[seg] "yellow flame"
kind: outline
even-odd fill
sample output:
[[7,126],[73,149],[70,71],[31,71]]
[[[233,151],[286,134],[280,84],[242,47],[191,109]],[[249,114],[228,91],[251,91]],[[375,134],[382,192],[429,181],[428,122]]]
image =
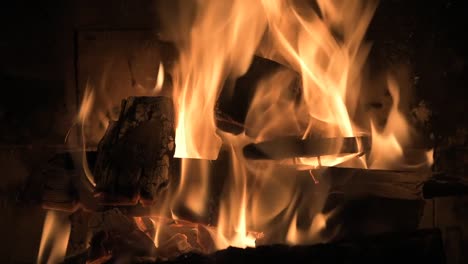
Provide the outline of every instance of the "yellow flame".
[[[229,245],[241,248],[251,247],[255,247],[255,237],[248,233],[247,226],[248,224],[247,219],[249,218],[247,210],[247,175],[245,166],[242,165],[242,156],[239,155],[239,149],[237,149],[233,146],[231,146],[231,152],[232,166],[231,171],[232,175],[229,179],[229,189],[225,199],[221,201],[219,218],[217,228],[218,236],[221,237],[224,242],[221,248],[227,247]],[[229,135],[225,135],[226,137],[230,137]]]
[[183,159],[181,167],[181,179],[176,196],[176,201],[183,201],[185,205],[194,213],[197,215],[203,215],[205,211],[205,202],[207,198],[210,173],[209,168],[209,161],[205,160],[199,160]]
[[[265,26],[264,16],[262,6],[256,1],[224,1],[211,0],[207,1],[195,1],[194,9],[197,10],[194,21],[190,28],[188,38],[179,40],[180,55],[179,60],[173,71],[174,96],[178,117],[176,129],[176,157],[216,159],[221,145],[221,140],[217,134],[214,116],[214,110],[217,98],[225,80],[229,76],[235,78],[246,72],[259,41]],[[189,31],[181,28],[180,32]]]
[[[267,231],[271,228],[281,228],[285,241],[292,244],[317,242],[329,216],[316,212],[308,230],[298,230],[297,223],[299,215],[297,205],[304,202],[302,196],[298,194],[299,184],[291,174],[291,168],[285,169],[283,165],[294,165],[296,169],[309,169],[324,166],[337,166],[344,163],[361,168],[391,168],[402,162],[404,148],[409,143],[411,127],[399,109],[400,95],[396,82],[389,77],[388,86],[393,102],[385,128],[381,131],[371,122],[370,131],[364,131],[355,122],[363,81],[362,70],[367,58],[369,46],[363,39],[376,7],[377,1],[317,0],[318,11],[311,6],[303,6],[297,1],[288,0],[230,1],[207,0],[203,1],[184,2],[183,8],[193,11],[193,16],[180,16],[181,21],[173,23],[173,17],[168,21],[176,35],[172,37],[179,50],[179,57],[171,71],[173,82],[173,96],[177,115],[176,134],[176,157],[182,158],[181,182],[174,196],[169,198],[172,207],[181,202],[197,216],[206,215],[206,203],[209,192],[209,177],[221,177],[225,175],[210,175],[208,160],[216,159],[223,142],[230,155],[230,164],[228,182],[221,198],[217,227],[216,245],[219,249],[232,245],[238,247],[255,246],[255,239],[247,230]],[[336,147],[336,153],[318,157],[299,157],[278,163],[249,161],[242,156],[242,147],[249,143],[293,135],[305,139],[309,137],[333,137],[340,138],[357,136],[364,132],[372,135],[372,145],[368,165],[361,149],[355,153],[340,154],[340,147]],[[226,80],[242,76],[246,71],[255,53],[282,63],[286,68],[272,74],[259,82],[245,121],[246,133],[235,136],[217,131],[214,113],[216,101]],[[318,209],[323,205],[324,197],[318,197],[309,203]],[[300,99],[293,95],[294,85],[301,90]],[[323,185],[311,175],[320,189]],[[200,162],[192,159],[205,159]]]
[[156,94],[161,92],[164,82],[164,76],[165,72],[164,71],[164,67],[162,63],[160,63],[158,68],[158,72],[156,82],[153,93]]
[[59,263],[63,261],[66,253],[70,232],[70,224],[67,213],[56,211],[47,211],[44,223],[40,245],[37,261],[38,264],[49,263]]

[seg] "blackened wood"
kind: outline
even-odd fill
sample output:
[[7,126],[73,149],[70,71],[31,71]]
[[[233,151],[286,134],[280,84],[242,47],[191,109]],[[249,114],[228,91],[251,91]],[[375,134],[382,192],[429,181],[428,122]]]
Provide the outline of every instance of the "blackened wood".
[[170,178],[175,147],[174,115],[173,104],[171,98],[159,96],[160,97],[130,97],[122,102],[122,109],[118,120],[110,123],[108,128],[98,147],[98,154],[94,171],[98,196],[102,204],[109,204],[122,203],[135,204],[140,196],[143,203],[153,203],[156,197],[162,194],[167,188]]
[[[155,255],[156,248],[152,239],[145,233],[139,229],[133,218],[125,215],[117,209],[112,209],[107,211],[93,214],[89,220],[89,227],[93,234],[87,254],[87,261],[97,261],[97,263],[113,263],[118,260],[124,263],[134,263],[133,259],[137,257],[151,257]],[[105,262],[98,262],[105,260]]]
[[[309,138],[303,139],[299,137],[287,136],[289,137],[283,137],[272,140],[249,144],[244,147],[243,152],[244,156],[249,159],[283,159],[299,157],[312,157],[335,154],[347,154],[363,152],[363,153],[368,151],[370,147],[370,141],[368,137],[331,138]],[[358,141],[362,143],[362,147],[359,147]]]
[[435,177],[429,180],[424,183],[423,190],[423,195],[425,199],[430,199],[438,197],[455,196],[468,196],[468,182],[459,180],[458,178],[440,179]]

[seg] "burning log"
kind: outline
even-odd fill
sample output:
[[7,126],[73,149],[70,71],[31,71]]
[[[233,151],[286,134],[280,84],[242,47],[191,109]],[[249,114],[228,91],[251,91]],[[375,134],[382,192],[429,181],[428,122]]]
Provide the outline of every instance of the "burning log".
[[138,228],[132,218],[122,214],[117,208],[100,213],[95,213],[89,221],[89,226],[93,234],[90,244],[90,248],[86,253],[88,262],[95,263],[106,263],[110,260],[117,260],[127,262],[135,262],[135,259],[143,257],[154,257],[156,249],[152,240],[148,235]]
[[152,204],[156,198],[164,193],[167,188],[172,171],[175,146],[174,117],[172,99],[165,97],[131,97],[122,101],[122,109],[118,120],[110,123],[108,128],[98,147],[98,154],[94,171],[97,196],[102,204],[136,204],[139,198],[143,204]]
[[[217,249],[216,245],[217,231],[215,227],[209,227],[201,224],[180,220],[175,220],[168,218],[155,216],[135,217],[127,215],[125,211],[117,208],[114,208],[106,211],[91,213],[87,223],[89,231],[92,233],[92,237],[89,248],[82,252],[68,257],[65,263],[114,263],[111,261],[129,261],[133,263],[145,262],[158,259],[166,260],[175,258],[183,254],[190,252],[196,252],[202,254],[208,254],[212,253]],[[253,232],[249,233],[256,238],[261,238],[261,234]],[[155,247],[154,239],[157,242]]]
[[358,169],[354,168],[327,167],[311,171],[330,183],[331,188],[331,192],[335,192],[343,193],[349,196],[361,197],[366,196],[374,196],[399,199],[418,200],[423,199],[422,187],[431,175],[431,171],[414,171],[392,170]]
[[429,199],[436,197],[468,195],[468,182],[459,179],[455,177],[450,177],[442,173],[433,173],[428,170],[405,171],[403,170],[384,170],[364,169],[333,167],[327,167],[311,171],[327,180],[330,184],[333,192],[340,192],[350,196],[357,195],[363,196],[368,195],[399,199],[412,199],[416,200]]
[[275,61],[258,56],[254,56],[251,65],[244,75],[234,80],[230,78],[226,81],[216,104],[216,124],[219,129],[234,134],[239,134],[246,130],[244,125],[248,110],[256,93],[258,84],[267,77],[272,75],[280,71],[287,71],[296,80],[285,89],[284,94],[292,99],[290,100],[295,100],[301,96],[300,81],[300,77],[298,73],[287,67]]
[[[244,147],[243,152],[245,157],[249,159],[282,159],[300,157],[312,157],[337,154],[349,154],[363,152],[367,152],[370,147],[370,141],[368,137],[331,138],[310,138],[302,139],[298,137],[288,136],[290,137],[283,137],[272,140],[255,143],[250,144]],[[359,146],[358,142],[362,143],[362,147]]]

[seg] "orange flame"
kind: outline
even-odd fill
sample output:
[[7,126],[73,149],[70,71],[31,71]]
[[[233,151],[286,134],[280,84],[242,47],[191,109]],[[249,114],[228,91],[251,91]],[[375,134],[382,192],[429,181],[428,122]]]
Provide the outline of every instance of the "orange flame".
[[162,63],[161,62],[158,68],[158,71],[155,85],[153,93],[156,94],[160,93],[163,87],[164,81],[164,73],[165,75],[164,67]]
[[70,224],[68,218],[68,214],[62,212],[54,211],[47,211],[44,223],[40,245],[37,261],[37,263],[61,263],[64,259],[68,244],[68,241],[70,233]]
[[[221,140],[217,134],[214,116],[214,110],[216,101],[224,82],[227,77],[235,78],[245,73],[248,68],[266,25],[262,7],[258,1],[195,1],[194,9],[197,10],[193,24],[186,39],[179,40],[180,55],[178,63],[173,72],[174,97],[178,115],[176,130],[176,157],[216,159],[221,145]],[[189,30],[181,29],[181,33]]]
[[[170,23],[176,35],[172,37],[179,50],[178,61],[171,70],[173,81],[173,96],[177,115],[176,134],[176,157],[182,158],[181,182],[173,197],[168,197],[171,209],[181,202],[198,217],[207,214],[205,206],[209,191],[209,177],[218,177],[210,174],[208,161],[216,159],[223,143],[230,154],[231,167],[227,186],[220,203],[216,242],[219,249],[231,245],[239,247],[255,246],[255,239],[246,230],[266,231],[272,227],[281,229],[285,235],[282,239],[290,244],[317,242],[321,240],[320,231],[325,227],[329,214],[325,215],[316,210],[308,230],[299,230],[296,225],[299,215],[297,206],[303,198],[297,193],[299,184],[291,175],[291,169],[283,171],[285,165],[294,165],[296,169],[309,169],[322,166],[337,166],[346,163],[353,167],[390,169],[404,162],[404,148],[409,146],[411,127],[399,109],[400,96],[397,84],[393,79],[388,78],[388,86],[393,102],[385,127],[381,132],[371,121],[369,132],[355,123],[363,80],[362,71],[370,48],[363,39],[376,7],[377,1],[317,0],[317,8],[301,5],[296,1],[224,1],[210,0],[202,1],[184,2],[183,7],[194,12],[191,16],[182,16],[180,23]],[[217,131],[214,113],[217,99],[226,80],[236,79],[245,73],[255,53],[281,63],[292,70],[281,70],[260,81],[246,118],[245,125],[250,131],[236,136]],[[242,157],[242,147],[249,143],[285,136],[328,138],[354,137],[364,133],[372,136],[371,153],[367,156],[362,149],[355,153],[339,154],[340,147],[330,155],[318,157],[299,157],[278,163],[250,161]],[[297,81],[298,75],[302,95],[295,101],[283,96]],[[155,91],[163,85],[164,68],[160,65]],[[323,206],[324,198],[318,195],[309,203],[317,207]],[[320,190],[329,191],[311,175]],[[428,153],[425,164],[432,162]],[[157,228],[155,243],[159,243]],[[364,143],[355,140],[359,147]]]
[[86,144],[85,125],[89,115],[91,112],[94,102],[94,93],[88,84],[87,85],[78,115],[78,119],[81,124],[81,131],[82,153],[82,164],[85,175],[88,181],[93,187],[96,186],[91,170],[89,168],[86,153]]
[[[319,13],[311,7],[299,7],[291,1],[196,1],[193,7],[195,11],[193,23],[181,23],[192,27],[175,29],[176,32],[188,32],[187,37],[176,35],[175,40],[180,52],[179,59],[172,72],[177,118],[176,141],[176,157],[191,158],[216,159],[222,142],[230,147],[232,165],[228,187],[222,199],[218,225],[218,248],[234,245],[238,247],[255,246],[254,239],[248,236],[247,230],[252,227],[263,230],[284,211],[291,217],[295,215],[294,203],[300,198],[295,194],[295,184],[290,177],[280,177],[277,165],[252,163],[244,159],[240,151],[245,144],[285,135],[333,137],[351,137],[361,132],[352,122],[361,83],[361,69],[367,56],[368,46],[361,44],[366,30],[376,6],[376,2],[340,1],[318,1]],[[302,86],[302,99],[299,103],[286,100],[281,94],[295,82],[296,75],[290,71],[280,71],[260,82],[256,95],[248,112],[245,125],[255,132],[252,139],[244,135],[234,136],[217,132],[214,117],[215,104],[225,79],[238,77],[245,73],[255,52],[287,65],[300,74]],[[184,159],[182,167],[181,183],[174,199],[182,202],[196,214],[203,214],[208,188],[209,170],[203,165],[196,169],[190,160]],[[284,226],[289,227],[287,242],[296,243],[316,237],[325,217],[319,214],[315,217],[310,230],[299,235],[299,230],[291,229],[297,220],[286,217]],[[319,160],[300,156],[295,162],[309,168],[324,165],[331,166],[356,157],[362,153],[352,153],[346,156],[331,155]],[[251,175],[258,182],[256,186],[249,185]],[[268,190],[274,190],[277,199],[272,200]]]

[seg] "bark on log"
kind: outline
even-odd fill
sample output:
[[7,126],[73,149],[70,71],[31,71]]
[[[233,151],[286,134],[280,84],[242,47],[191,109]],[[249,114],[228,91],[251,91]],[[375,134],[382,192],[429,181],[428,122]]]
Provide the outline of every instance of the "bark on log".
[[96,186],[97,196],[102,204],[135,204],[140,197],[143,204],[151,204],[158,196],[163,194],[167,188],[173,167],[173,158],[175,147],[174,116],[172,99],[165,97],[131,97],[122,101],[122,109],[118,120],[110,123],[108,128],[98,147],[98,154],[94,171]]

